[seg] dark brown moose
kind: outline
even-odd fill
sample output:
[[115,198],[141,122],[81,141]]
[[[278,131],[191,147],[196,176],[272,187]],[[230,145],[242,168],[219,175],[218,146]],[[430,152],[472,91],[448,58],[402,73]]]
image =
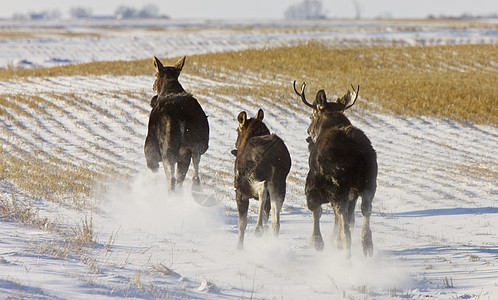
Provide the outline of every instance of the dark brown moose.
[[235,165],[235,177],[234,184],[236,192],[236,199],[239,216],[239,225],[238,248],[243,249],[244,235],[247,224],[247,217],[249,198],[259,199],[259,206],[257,222],[255,231],[257,236],[261,236],[266,229],[271,209],[271,222],[274,235],[278,236],[280,228],[280,212],[284,201],[286,190],[286,179],[291,166],[291,159],[287,148],[281,138],[274,134],[271,134],[267,127],[262,121],[265,113],[260,109],[255,117],[248,119],[246,112],[240,112],[237,118],[238,122],[236,148],[232,153],[236,156]]
[[[186,56],[182,58],[173,66],[163,66],[159,59],[154,56],[154,65],[157,72],[153,88],[157,95],[152,98],[151,103],[152,108],[149,119],[147,136],[145,141],[144,150],[148,168],[155,172],[159,167],[158,163],[162,162],[169,185],[169,190],[174,190],[177,182],[181,187],[192,159],[194,170],[192,189],[200,189],[199,164],[201,155],[207,151],[209,138],[209,127],[207,117],[197,100],[189,93],[184,90],[178,79],[184,65]],[[177,167],[175,180],[175,165]]]
[[306,179],[305,191],[308,209],[312,212],[313,224],[312,242],[316,250],[322,250],[324,245],[320,230],[319,222],[322,212],[321,204],[330,203],[333,207],[335,218],[334,233],[338,248],[346,248],[348,258],[351,254],[351,239],[350,228],[354,227],[354,210],[358,196],[362,197],[361,209],[363,217],[362,242],[364,255],[372,256],[373,252],[372,232],[369,225],[373,199],[376,191],[377,164],[376,153],[366,135],[359,129],[353,126],[343,112],[353,106],[357,99],[359,90],[353,90],[353,101],[350,90],[341,98],[331,102],[327,101],[325,92],[321,90],[317,93],[315,101],[311,104],[305,99],[305,82],[301,88],[301,92],[298,92],[294,83],[294,90],[304,103],[313,110],[311,121],[308,131],[309,153],[309,172]]

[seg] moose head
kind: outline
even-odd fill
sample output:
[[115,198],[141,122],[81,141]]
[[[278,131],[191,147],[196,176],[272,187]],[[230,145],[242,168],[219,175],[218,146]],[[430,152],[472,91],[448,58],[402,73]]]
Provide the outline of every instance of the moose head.
[[351,84],[353,92],[348,91],[342,98],[339,98],[334,101],[327,101],[326,94],[323,89],[318,91],[315,99],[312,104],[306,100],[305,93],[306,83],[303,83],[301,87],[301,92],[298,92],[296,85],[296,81],[294,81],[293,85],[295,93],[299,96],[305,105],[313,109],[313,112],[311,116],[311,123],[308,129],[309,138],[308,138],[307,142],[315,141],[323,127],[341,126],[350,125],[351,123],[343,113],[348,109],[354,105],[358,97],[359,89],[359,84],[356,90]]
[[246,141],[255,136],[258,136],[270,134],[270,132],[266,125],[262,121],[264,117],[264,113],[262,109],[259,109],[256,115],[252,118],[247,119],[247,113],[244,111],[240,112],[237,118],[238,123],[237,132],[237,138],[235,146],[236,146],[236,150],[232,150],[231,153],[236,156],[237,154],[237,150],[244,146],[243,145]]
[[154,66],[156,70],[156,79],[153,86],[153,90],[159,95],[163,95],[169,93],[179,93],[184,91],[183,87],[182,87],[178,81],[179,76],[185,63],[186,56],[182,57],[176,62],[174,66],[164,66],[158,58],[154,56]]

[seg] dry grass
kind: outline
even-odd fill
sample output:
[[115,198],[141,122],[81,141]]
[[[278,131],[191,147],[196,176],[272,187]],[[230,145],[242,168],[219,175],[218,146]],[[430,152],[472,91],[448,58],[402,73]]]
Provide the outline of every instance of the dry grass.
[[[296,101],[291,86],[291,80],[306,81],[309,87],[308,94],[311,100],[318,89],[325,89],[331,97],[335,94],[342,95],[351,84],[359,84],[361,88],[361,104],[375,103],[371,108],[380,106],[383,110],[403,115],[426,115],[452,119],[462,122],[469,121],[481,124],[498,124],[498,114],[495,103],[498,92],[498,59],[498,45],[472,45],[413,47],[397,47],[333,49],[319,43],[310,43],[291,47],[283,48],[201,55],[189,58],[195,63],[194,71],[203,74],[233,74],[233,71],[248,74],[257,74],[262,78],[259,93],[269,96],[287,95],[292,101]],[[288,81],[287,86],[281,86],[281,80],[275,80],[275,75],[281,75]]]
[[10,186],[10,200],[8,197],[4,197],[0,198],[0,214],[3,221],[10,221],[29,225],[35,228],[51,231],[53,227],[49,220],[46,218],[41,218],[37,210],[33,206],[30,200],[19,197],[14,189],[14,187]]
[[485,179],[491,182],[495,182],[498,177],[498,165],[496,164],[492,165],[484,163],[481,164],[468,162],[470,163],[458,165],[455,168],[460,175],[469,178],[475,178],[475,180],[481,180]]
[[35,36],[34,34],[30,32],[10,31],[0,31],[0,40],[6,40],[21,39],[25,39],[34,38]]
[[[52,120],[55,127],[64,128],[64,124],[57,120],[57,115],[62,115],[70,119],[73,118],[70,111],[64,109],[66,103],[69,107],[77,107],[82,110],[89,108],[95,109],[99,115],[109,117],[111,112],[86,99],[84,95],[71,93],[67,94],[18,95],[0,95],[0,114],[15,130],[10,130],[6,127],[1,127],[2,138],[5,142],[5,147],[0,148],[0,154],[2,158],[0,162],[0,178],[6,178],[18,188],[35,199],[41,199],[73,207],[78,209],[89,208],[85,200],[90,194],[96,183],[111,175],[119,173],[126,174],[129,170],[123,170],[123,166],[116,166],[112,160],[100,158],[98,162],[75,160],[74,153],[65,149],[63,145],[72,141],[60,139],[61,146],[57,148],[47,148],[45,139],[40,132],[45,127],[44,120]],[[105,153],[111,156],[115,154],[107,149],[102,148],[96,143],[89,141],[86,145],[76,147],[77,151],[92,157],[97,153]],[[126,92],[125,96],[136,97],[143,96]],[[55,116],[48,112],[49,107],[52,111],[58,111]],[[54,103],[65,103],[59,106]],[[135,119],[128,120],[136,123]]]
[[32,250],[37,253],[43,253],[58,258],[64,258],[71,254],[81,255],[86,247],[92,246],[97,241],[95,235],[92,217],[88,220],[86,216],[81,222],[81,225],[69,226],[64,224],[62,220],[58,219],[51,219],[47,217],[41,217],[38,210],[33,204],[34,198],[23,196],[16,191],[12,185],[4,186],[9,189],[11,194],[10,200],[8,197],[0,197],[0,210],[1,220],[18,223],[27,226],[48,232],[56,233],[62,238],[32,244]]
[[42,77],[65,76],[99,76],[107,74],[124,75],[129,75],[134,76],[148,74],[152,72],[153,68],[150,60],[139,60],[137,61],[118,61],[96,62],[87,63],[75,65],[66,65],[48,68],[41,68],[17,70],[11,69],[0,70],[0,80],[8,80],[17,77]]
[[[341,49],[331,48],[317,41],[290,47],[197,55],[189,57],[186,68],[188,73],[209,77],[214,80],[241,82],[247,74],[261,78],[258,89],[251,88],[251,95],[275,98],[279,101],[297,101],[291,86],[292,80],[308,82],[308,94],[311,100],[317,90],[324,88],[330,96],[343,94],[353,84],[359,84],[361,88],[359,105],[382,110],[402,115],[424,115],[452,119],[462,123],[468,121],[480,124],[498,124],[498,112],[495,104],[498,93],[498,59],[498,45],[464,45],[401,47],[365,47]],[[151,59],[124,62],[120,61],[87,63],[86,64],[24,70],[0,70],[0,80],[31,76],[91,75],[98,76],[106,74],[125,75],[150,75],[154,73]],[[233,89],[232,95],[242,95],[244,84]],[[222,92],[230,93],[229,87]]]
[[94,234],[93,223],[93,219],[91,216],[89,222],[86,216],[85,217],[83,221],[82,219],[82,223],[81,226],[77,226],[77,227],[72,229],[74,234],[73,237],[75,238],[73,239],[75,244],[83,246],[84,245],[92,245],[96,240],[96,238]]
[[94,186],[98,178],[102,178],[98,171],[84,168],[74,165],[69,162],[60,160],[58,162],[55,157],[51,156],[49,160],[43,160],[35,156],[18,149],[18,151],[12,152],[1,149],[2,161],[0,161],[0,174],[1,178],[7,178],[20,189],[25,193],[36,199],[43,199],[57,203],[69,205],[80,209],[86,207],[85,197],[89,195],[92,186]]
[[92,37],[96,38],[101,37],[101,34],[94,32],[72,32],[63,27],[43,27],[36,30],[32,30],[26,31],[23,29],[3,29],[5,30],[0,29],[0,41],[8,40],[27,39],[45,39],[62,38],[85,37]]

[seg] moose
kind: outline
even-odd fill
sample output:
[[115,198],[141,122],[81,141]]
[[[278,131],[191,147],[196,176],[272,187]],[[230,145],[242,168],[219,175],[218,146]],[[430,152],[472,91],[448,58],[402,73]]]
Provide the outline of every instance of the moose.
[[[152,108],[149,119],[147,136],[145,141],[144,150],[148,168],[157,173],[159,166],[158,162],[162,162],[170,190],[174,190],[176,185],[181,186],[186,176],[191,160],[194,167],[192,190],[200,190],[199,165],[201,155],[207,151],[209,138],[209,126],[207,117],[197,100],[189,93],[184,90],[178,79],[185,63],[185,56],[178,60],[174,66],[164,66],[159,59],[154,56],[153,60],[156,71],[156,79],[153,85],[153,89],[156,93],[150,104]],[[175,166],[177,167],[175,179]]]
[[247,226],[247,215],[250,197],[259,200],[258,218],[255,231],[257,236],[261,236],[266,230],[270,212],[272,218],[271,222],[274,235],[278,236],[280,228],[280,212],[284,201],[286,190],[286,179],[291,167],[291,159],[287,148],[282,139],[275,134],[270,134],[269,130],[263,121],[264,115],[263,109],[259,109],[255,117],[248,119],[245,111],[240,112],[237,118],[238,122],[236,148],[230,152],[236,156],[234,169],[235,173],[234,184],[239,217],[238,223],[239,231],[237,249],[243,249],[244,233]]
[[324,245],[319,223],[322,212],[321,204],[331,203],[335,216],[334,235],[339,249],[346,248],[348,258],[351,254],[351,239],[350,228],[354,228],[354,210],[359,195],[362,199],[361,208],[363,218],[362,243],[364,256],[372,256],[373,252],[372,234],[370,227],[370,218],[373,198],[376,191],[376,181],[378,168],[377,163],[376,153],[366,135],[359,129],[353,126],[343,112],[354,105],[358,97],[359,85],[356,91],[352,85],[354,98],[349,90],[342,98],[332,101],[327,101],[325,90],[318,90],[315,101],[311,104],[306,100],[305,93],[306,84],[302,83],[301,92],[297,92],[295,80],[293,86],[295,92],[306,106],[312,108],[311,123],[308,129],[309,171],[306,179],[305,190],[308,209],[312,212],[313,224],[312,243],[315,249],[319,251],[323,250]]

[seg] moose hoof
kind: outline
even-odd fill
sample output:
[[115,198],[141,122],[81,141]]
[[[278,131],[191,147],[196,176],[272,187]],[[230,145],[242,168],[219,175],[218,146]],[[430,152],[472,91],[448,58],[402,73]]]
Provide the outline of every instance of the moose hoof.
[[255,236],[257,237],[259,237],[263,236],[264,232],[265,231],[263,226],[260,226],[256,227],[255,232]]
[[243,248],[243,242],[240,242],[240,240],[237,244],[237,245],[236,249],[239,250],[243,250],[244,246]]
[[200,185],[200,178],[199,176],[195,176],[194,178],[193,176],[193,184],[196,185]]
[[312,236],[312,240],[311,242],[315,250],[320,251],[322,251],[324,247],[324,245],[323,238],[320,236]]
[[276,226],[272,226],[273,228],[273,235],[274,237],[278,237],[279,235],[280,228]]
[[202,190],[200,180],[200,179],[198,176],[193,178],[192,189],[193,191],[197,191],[200,192]]
[[370,256],[370,258],[373,254],[373,244],[372,240],[371,231],[369,230],[367,230],[363,232],[362,242],[363,250],[365,256]]
[[336,245],[338,250],[343,250],[344,246],[343,248],[343,243],[341,238],[337,238],[339,239],[336,239]]
[[373,253],[373,245],[371,242],[368,244],[363,243],[363,252],[365,257],[372,257]]

